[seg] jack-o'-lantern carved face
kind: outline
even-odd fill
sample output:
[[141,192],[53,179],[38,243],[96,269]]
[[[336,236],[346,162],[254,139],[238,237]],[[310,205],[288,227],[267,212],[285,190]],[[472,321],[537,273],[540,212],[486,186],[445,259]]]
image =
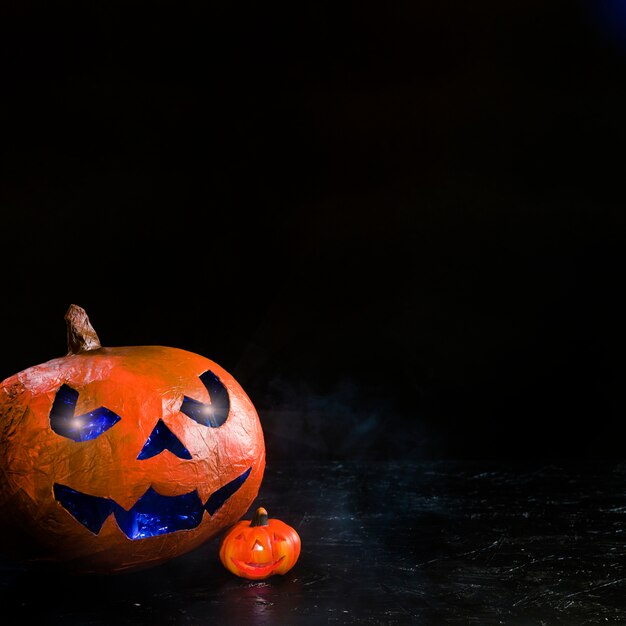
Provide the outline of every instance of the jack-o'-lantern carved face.
[[294,528],[278,519],[270,519],[264,507],[259,507],[251,520],[240,520],[227,531],[221,540],[219,555],[222,564],[230,571],[240,577],[255,580],[264,579],[276,574],[283,575],[293,567],[299,558],[301,547],[300,537]]
[[[0,503],[2,536],[9,540],[8,550],[21,559],[49,559],[67,564],[82,572],[112,572],[149,567],[195,548],[241,517],[258,493],[265,466],[263,435],[256,410],[238,383],[214,361],[184,350],[158,346],[103,348],[89,334],[94,332],[81,308],[71,308],[67,315],[71,354],[15,374],[0,385]],[[71,347],[78,336],[78,347]]]

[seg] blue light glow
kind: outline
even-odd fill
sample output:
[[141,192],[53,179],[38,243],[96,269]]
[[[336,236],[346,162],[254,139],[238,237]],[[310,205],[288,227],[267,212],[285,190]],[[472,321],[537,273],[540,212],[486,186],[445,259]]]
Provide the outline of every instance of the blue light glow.
[[217,511],[225,502],[225,501],[237,491],[245,481],[251,472],[251,467],[238,477],[225,485],[212,494],[206,502],[205,507],[210,515],[214,515]]
[[75,417],[75,410],[79,395],[77,391],[63,383],[57,392],[49,416],[52,430],[62,436],[80,442],[95,439],[122,419],[112,411],[103,406],[87,413]]
[[212,428],[216,428],[224,424],[228,416],[230,408],[230,403],[228,393],[224,385],[212,371],[208,370],[199,377],[207,390],[212,403],[207,404],[188,397],[184,396],[180,410],[189,417],[201,424]]
[[111,500],[94,496],[89,496],[61,484],[55,483],[53,488],[55,497],[74,517],[95,534],[99,533],[103,524],[106,519],[113,511],[113,504]]
[[191,529],[197,527],[202,519],[203,509],[202,504],[196,491],[177,496],[163,496],[150,489],[140,498],[130,510],[126,511],[117,505],[114,512],[117,523],[121,530],[131,539],[138,539],[165,534],[174,531]]
[[155,456],[164,450],[168,450],[180,458],[185,459],[190,459],[193,457],[181,442],[166,425],[162,420],[159,420],[147,440],[137,458],[141,460],[147,459]]
[[251,467],[242,474],[219,489],[210,496],[204,506],[201,501],[196,490],[177,496],[163,496],[150,487],[131,509],[126,510],[111,499],[87,495],[55,482],[53,489],[56,500],[78,521],[93,533],[97,535],[100,531],[105,520],[113,513],[118,526],[127,537],[134,540],[195,528],[201,523],[205,509],[212,517],[223,505],[243,484],[250,474]]

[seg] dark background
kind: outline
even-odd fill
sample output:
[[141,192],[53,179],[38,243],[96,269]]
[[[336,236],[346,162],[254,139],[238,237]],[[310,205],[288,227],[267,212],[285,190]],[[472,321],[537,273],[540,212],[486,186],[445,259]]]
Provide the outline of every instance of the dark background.
[[624,206],[626,118],[626,10],[619,1],[449,1],[238,3],[91,0],[87,2],[5,1],[1,10],[0,180],[2,303],[0,310],[0,378],[66,353],[64,313],[72,302],[86,308],[104,346],[169,344],[206,355],[230,371],[247,391],[261,415],[270,462],[278,459],[587,458],[624,456]]

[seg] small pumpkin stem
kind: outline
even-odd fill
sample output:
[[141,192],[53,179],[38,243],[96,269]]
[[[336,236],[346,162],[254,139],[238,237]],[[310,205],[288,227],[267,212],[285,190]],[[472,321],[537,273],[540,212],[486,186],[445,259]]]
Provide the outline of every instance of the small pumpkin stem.
[[259,507],[256,511],[251,521],[250,525],[251,527],[258,526],[266,526],[269,524],[268,519],[268,514],[265,508]]
[[84,309],[72,303],[65,315],[65,319],[67,327],[68,356],[91,350],[96,350],[102,347],[97,334],[92,326]]

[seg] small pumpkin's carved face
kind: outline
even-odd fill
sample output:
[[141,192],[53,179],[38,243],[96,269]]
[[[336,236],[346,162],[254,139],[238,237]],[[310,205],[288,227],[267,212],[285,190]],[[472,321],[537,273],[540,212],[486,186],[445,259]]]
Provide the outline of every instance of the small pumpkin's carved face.
[[101,348],[66,356],[23,371],[0,384],[0,448],[0,484],[1,538],[9,538],[9,550],[21,559],[49,559],[70,564],[79,571],[108,572],[137,569],[160,563],[195,548],[241,517],[256,497],[266,463],[263,437],[256,410],[238,383],[220,365],[192,352],[159,346]]
[[234,525],[222,539],[220,547],[220,560],[227,569],[238,576],[250,579],[263,579],[275,574],[284,574],[291,569],[299,557],[301,546],[300,537],[294,529],[278,519],[267,519],[267,513],[262,508],[257,510],[253,520],[243,520]]

